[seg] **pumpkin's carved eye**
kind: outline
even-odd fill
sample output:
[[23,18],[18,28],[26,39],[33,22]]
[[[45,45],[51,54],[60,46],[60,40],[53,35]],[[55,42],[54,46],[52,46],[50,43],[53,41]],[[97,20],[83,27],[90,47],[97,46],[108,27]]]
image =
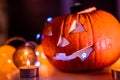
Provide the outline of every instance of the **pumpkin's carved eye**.
[[73,53],[71,54],[73,55],[66,56],[66,53],[57,53],[57,55],[53,58],[57,60],[67,61],[77,58],[77,57],[81,59],[82,62],[88,58],[90,54],[91,52],[92,54],[93,48],[92,46],[87,46],[89,47],[86,47]]
[[60,36],[58,41],[57,46],[62,47],[64,47],[70,44],[68,40],[65,38]]
[[84,29],[84,28],[81,23],[80,23],[75,20],[74,20],[72,24],[68,33],[69,33],[82,32],[86,31]]
[[45,33],[45,36],[52,36],[53,34],[52,35],[52,30],[51,26],[49,27],[48,28]]

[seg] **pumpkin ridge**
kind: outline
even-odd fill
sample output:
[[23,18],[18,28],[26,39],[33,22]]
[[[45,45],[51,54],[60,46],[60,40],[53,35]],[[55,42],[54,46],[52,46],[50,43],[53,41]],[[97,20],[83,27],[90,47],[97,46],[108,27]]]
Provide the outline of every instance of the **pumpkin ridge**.
[[[83,19],[87,20],[88,26],[85,27],[85,26],[83,25],[84,26],[85,32],[88,32],[89,31],[90,34],[87,33],[87,35],[89,37],[90,41],[88,41],[88,43],[86,44],[86,46],[93,46],[93,36],[92,35],[93,35],[93,32],[91,28],[91,23],[89,22],[90,21],[89,16],[87,14],[80,14],[80,15],[77,15],[76,19],[77,18],[77,22],[79,20],[80,23],[82,24],[84,24],[84,22],[81,23],[81,20],[80,19],[81,19],[81,17],[83,17]],[[88,59],[91,60],[91,58],[89,58],[91,55],[94,52],[90,53],[90,55],[88,56],[88,58],[85,60],[85,63],[82,62],[82,63],[80,63],[81,64],[81,68],[84,70],[84,67],[82,67],[82,65],[86,65],[87,61],[86,60]],[[94,66],[89,66],[89,65],[91,65],[91,63],[93,64],[93,63],[95,63],[95,61],[94,62],[92,61],[90,64],[87,64],[88,65],[88,67],[87,67],[88,69],[93,69]],[[81,35],[79,35],[79,40],[80,40]],[[80,50],[80,45],[79,45],[79,48],[78,49]],[[80,43],[81,41],[79,41],[79,44],[82,44]],[[89,31],[90,28],[90,31]],[[80,34],[80,33],[79,33]],[[91,37],[90,37],[91,36]],[[95,55],[94,55],[95,56]],[[86,69],[86,68],[85,69]]]
[[[99,11],[95,11],[95,12],[91,17],[89,13],[88,16],[89,14],[89,19],[92,26],[90,27],[92,27],[93,35],[93,43],[95,44],[98,43],[94,40],[95,38],[94,39],[95,36],[93,26],[91,21],[92,21],[93,18],[94,20],[93,15],[99,16],[100,15],[96,13]],[[94,51],[95,53],[94,52],[95,56],[94,55],[95,62],[93,67],[94,67],[95,70],[98,63],[97,62],[97,58],[96,51]],[[96,17],[95,16],[95,18],[96,18]]]
[[[79,44],[78,42],[79,46],[78,44],[77,46],[78,51],[80,47],[80,40],[79,42],[80,38],[80,35],[78,34],[79,35],[75,35],[79,37],[78,40]],[[78,21],[80,16],[78,15],[74,16],[76,17],[77,16],[76,20]],[[81,59],[80,60],[81,62]]]
[[[90,12],[89,14],[87,14],[89,21],[90,25],[91,25],[92,37],[93,43],[94,44],[96,43],[94,43],[94,39],[93,26],[90,18],[90,14],[89,16]],[[91,69],[94,67],[96,66],[94,66],[96,63],[97,58],[96,60],[96,55],[95,51],[91,53],[94,54],[94,62],[92,67],[91,65]],[[94,45],[93,45],[93,46],[94,49]]]

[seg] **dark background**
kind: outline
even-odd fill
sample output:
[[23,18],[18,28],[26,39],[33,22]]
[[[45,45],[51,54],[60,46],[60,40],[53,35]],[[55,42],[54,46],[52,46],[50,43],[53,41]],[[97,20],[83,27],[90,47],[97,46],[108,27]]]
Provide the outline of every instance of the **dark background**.
[[81,9],[87,8],[88,7],[95,6],[98,8],[96,9],[101,9],[109,12],[115,16],[117,18],[118,18],[117,11],[117,5],[116,7],[117,0],[10,0],[8,1],[9,7],[9,21],[8,19],[9,23],[9,27],[8,32],[9,37],[19,36],[23,37],[28,40],[35,40],[36,34],[41,32],[43,30],[41,30],[44,25],[44,24],[46,21],[47,17],[55,17],[68,14],[71,13],[71,7],[73,7],[75,3],[76,2],[80,2],[82,4]]

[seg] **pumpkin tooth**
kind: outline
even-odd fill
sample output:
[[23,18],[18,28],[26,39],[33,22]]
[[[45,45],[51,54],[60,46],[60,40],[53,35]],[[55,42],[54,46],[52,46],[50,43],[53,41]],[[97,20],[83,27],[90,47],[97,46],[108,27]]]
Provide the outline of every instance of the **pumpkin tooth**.
[[64,47],[70,44],[68,40],[63,37],[60,36],[59,40],[58,41],[57,46],[62,47]]
[[83,24],[81,24],[75,20],[74,20],[70,28],[69,33],[82,32],[84,32],[85,31],[82,25]]
[[77,13],[77,14],[88,13],[92,12],[97,10],[96,7],[93,7],[86,9]]
[[91,46],[87,47],[86,47],[73,53],[72,55],[66,56],[66,54],[64,53],[56,53],[58,54],[54,57],[53,58],[57,60],[61,60],[66,61],[74,59],[78,57],[81,59],[81,63],[82,62],[88,58],[90,54],[93,50],[93,47]]

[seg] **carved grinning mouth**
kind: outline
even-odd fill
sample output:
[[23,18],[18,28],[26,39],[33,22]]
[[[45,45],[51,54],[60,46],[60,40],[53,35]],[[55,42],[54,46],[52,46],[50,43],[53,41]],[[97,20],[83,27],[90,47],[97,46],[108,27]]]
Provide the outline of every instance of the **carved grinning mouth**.
[[71,54],[73,55],[66,56],[66,53],[56,53],[58,54],[54,57],[53,58],[54,60],[58,60],[67,61],[72,60],[78,57],[79,58],[80,58],[82,62],[87,59],[92,52],[93,51],[93,47],[91,46],[87,46],[89,47],[86,47],[73,53]]

